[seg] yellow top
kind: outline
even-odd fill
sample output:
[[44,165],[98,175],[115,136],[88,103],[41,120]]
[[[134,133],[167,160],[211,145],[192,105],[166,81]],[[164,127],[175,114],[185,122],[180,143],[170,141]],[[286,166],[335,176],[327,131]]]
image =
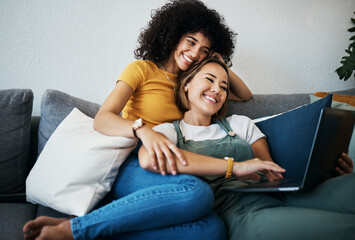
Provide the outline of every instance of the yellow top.
[[152,61],[136,60],[127,66],[120,75],[119,80],[124,82],[130,85],[134,91],[133,94],[122,111],[122,117],[134,121],[141,117],[144,123],[151,127],[166,122],[170,122],[182,118],[182,114],[178,109],[175,103],[175,96],[173,87],[173,83],[176,89],[176,85],[178,75],[172,73],[166,72],[172,82],[169,81],[163,70],[158,68]]

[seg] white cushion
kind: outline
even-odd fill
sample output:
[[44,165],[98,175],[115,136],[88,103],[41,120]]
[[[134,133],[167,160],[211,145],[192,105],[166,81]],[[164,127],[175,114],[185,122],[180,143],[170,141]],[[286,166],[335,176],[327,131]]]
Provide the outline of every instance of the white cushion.
[[57,128],[49,139],[31,171],[26,181],[26,189],[27,201],[49,207],[66,214],[72,215],[81,216],[90,211],[105,195],[109,191],[118,172],[120,166],[137,144],[137,140],[133,138],[117,137],[107,136],[98,132],[93,129],[93,119],[74,108],[70,114],[65,118]]

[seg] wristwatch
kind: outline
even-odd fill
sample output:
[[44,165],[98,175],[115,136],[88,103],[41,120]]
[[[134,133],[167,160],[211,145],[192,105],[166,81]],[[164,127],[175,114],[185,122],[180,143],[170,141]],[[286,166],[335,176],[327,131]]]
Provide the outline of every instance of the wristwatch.
[[225,157],[224,159],[228,161],[227,170],[225,176],[225,178],[230,178],[233,174],[234,158],[230,157]]
[[136,130],[137,130],[142,127],[144,126],[144,124],[142,120],[142,118],[137,119],[136,121],[134,121],[132,129],[134,137],[138,138],[137,133],[136,135]]

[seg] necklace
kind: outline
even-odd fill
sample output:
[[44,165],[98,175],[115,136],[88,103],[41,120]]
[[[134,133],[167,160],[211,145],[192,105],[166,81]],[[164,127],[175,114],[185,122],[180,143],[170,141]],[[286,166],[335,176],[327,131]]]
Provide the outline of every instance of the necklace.
[[165,69],[162,64],[160,64],[164,72],[166,77],[170,82],[171,83],[174,90],[175,91],[176,90],[175,85],[169,77],[165,70]]

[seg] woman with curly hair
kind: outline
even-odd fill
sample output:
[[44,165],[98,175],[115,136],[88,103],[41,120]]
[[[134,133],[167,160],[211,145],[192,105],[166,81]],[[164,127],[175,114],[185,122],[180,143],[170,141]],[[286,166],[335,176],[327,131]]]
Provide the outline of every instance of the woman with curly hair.
[[[83,216],[70,219],[61,219],[41,217],[27,223],[23,229],[25,239],[95,239],[99,237],[115,237],[122,239],[225,239],[226,229],[220,218],[212,211],[213,201],[213,193],[209,185],[197,177],[185,174],[177,175],[175,157],[184,165],[188,163],[181,151],[162,134],[154,131],[152,127],[162,123],[181,119],[182,114],[175,104],[175,91],[179,74],[197,64],[208,57],[216,57],[229,65],[234,49],[234,33],[225,25],[224,20],[215,10],[211,10],[198,0],[172,0],[159,9],[152,12],[152,18],[148,26],[141,34],[138,40],[140,45],[135,52],[137,60],[128,65],[121,74],[114,89],[102,105],[95,118],[94,128],[101,133],[112,136],[137,137],[146,148],[154,166],[161,174],[151,172],[141,168],[138,161],[137,147],[131,154],[121,167],[111,191],[105,199],[109,203]],[[231,99],[242,101],[248,100],[252,93],[240,78],[228,68],[232,93]],[[166,175],[166,166],[171,170],[172,175]]]

